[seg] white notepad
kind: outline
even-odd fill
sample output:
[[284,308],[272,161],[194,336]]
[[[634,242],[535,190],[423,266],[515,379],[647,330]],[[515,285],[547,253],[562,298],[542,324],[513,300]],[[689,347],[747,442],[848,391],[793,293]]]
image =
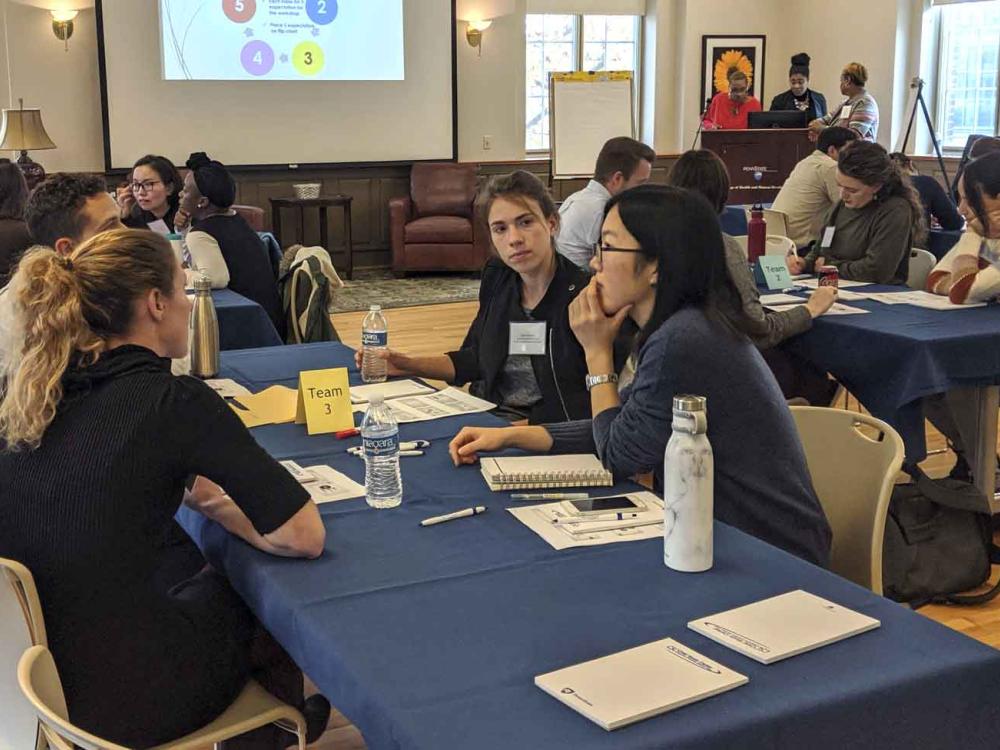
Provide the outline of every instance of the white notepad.
[[768,664],[843,640],[879,627],[881,622],[802,590],[796,590],[724,612],[697,619],[688,623],[689,628],[717,642],[764,664]]
[[410,379],[405,379],[350,387],[350,397],[353,404],[367,404],[373,392],[380,392],[385,400],[414,395],[426,394],[435,392],[434,388]]
[[482,474],[491,490],[498,491],[543,488],[589,486],[610,486],[614,483],[612,473],[606,469],[595,455],[588,454],[554,455],[510,457],[488,457],[480,460]]
[[677,641],[667,638],[535,677],[535,685],[609,731],[716,695],[747,683],[748,678],[695,652]]

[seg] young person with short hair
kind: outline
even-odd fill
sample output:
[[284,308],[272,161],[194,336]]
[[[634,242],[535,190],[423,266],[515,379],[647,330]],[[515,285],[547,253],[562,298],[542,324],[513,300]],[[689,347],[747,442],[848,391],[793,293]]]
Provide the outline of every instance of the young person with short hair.
[[[0,556],[23,561],[35,578],[46,617],[48,643],[58,665],[72,723],[121,745],[147,747],[173,740],[213,720],[234,701],[251,674],[250,642],[259,626],[223,576],[208,568],[166,592],[158,583],[162,568],[173,563],[162,540],[174,531],[174,516],[182,501],[258,549],[276,555],[314,558],[324,551],[325,528],[307,492],[262,449],[222,399],[197,378],[171,376],[168,358],[186,355],[191,304],[184,291],[184,274],[167,240],[148,231],[119,230],[102,233],[62,254],[41,246],[25,255],[7,290],[13,302],[16,366],[0,395]],[[264,681],[282,697],[301,705],[302,675],[290,668],[285,679]],[[330,710],[323,700],[308,705],[314,739],[321,731]],[[278,732],[265,744],[234,740],[232,747],[283,748],[288,740]],[[197,475],[190,492],[184,486]]]
[[[560,225],[550,193],[537,177],[523,170],[488,180],[477,197],[477,210],[488,229],[496,255],[488,261],[482,272],[478,312],[459,350],[436,356],[412,356],[390,349],[383,353],[390,375],[412,375],[442,380],[459,386],[470,382],[470,392],[498,405],[497,414],[512,421],[551,422],[589,417],[590,405],[583,379],[587,371],[583,351],[569,328],[568,305],[588,284],[589,274],[555,251],[553,239]],[[511,350],[512,324],[525,324],[532,350],[526,354]],[[621,342],[615,358],[619,369],[624,363],[627,344]],[[359,350],[356,361],[360,368],[362,354]]]
[[[819,565],[828,564],[831,536],[829,525],[813,489],[799,437],[782,395],[760,354],[745,335],[750,323],[740,311],[726,309],[719,302],[734,291],[726,271],[722,236],[716,210],[699,194],[669,186],[645,185],[624,192],[610,200],[602,230],[602,243],[593,263],[595,277],[570,306],[571,329],[585,351],[593,419],[556,424],[502,428],[464,427],[448,446],[456,466],[474,463],[480,453],[516,448],[552,454],[596,452],[605,466],[619,478],[652,471],[657,488],[663,485],[663,454],[671,433],[673,396],[692,393],[708,398],[708,433],[715,459],[715,518]],[[641,329],[636,340],[637,366],[633,383],[619,394],[613,364],[613,342],[627,317]],[[747,439],[754,434],[768,439]]]
[[559,209],[560,228],[556,240],[557,251],[582,268],[587,269],[596,244],[600,238],[600,230],[605,205],[610,198],[623,190],[646,182],[649,178],[656,153],[648,146],[634,139],[622,136],[610,139],[604,144],[597,158],[594,175],[586,186],[567,197]]

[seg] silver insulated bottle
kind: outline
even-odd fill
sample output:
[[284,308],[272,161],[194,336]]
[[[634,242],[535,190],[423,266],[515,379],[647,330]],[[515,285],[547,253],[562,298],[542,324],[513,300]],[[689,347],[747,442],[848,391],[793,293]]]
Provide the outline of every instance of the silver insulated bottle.
[[219,332],[217,316],[211,293],[211,280],[202,274],[194,282],[195,296],[191,318],[191,374],[201,378],[213,378],[219,373]]

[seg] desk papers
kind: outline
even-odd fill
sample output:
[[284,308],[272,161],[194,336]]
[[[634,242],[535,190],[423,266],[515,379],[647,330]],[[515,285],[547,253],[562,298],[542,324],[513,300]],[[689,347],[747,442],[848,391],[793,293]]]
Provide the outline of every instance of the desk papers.
[[[425,421],[466,414],[484,412],[493,409],[496,405],[471,395],[458,388],[449,387],[442,390],[420,395],[398,397],[386,400],[385,404],[390,410],[398,423],[408,423]],[[353,412],[366,412],[367,404],[353,405]]]
[[748,683],[749,678],[713,661],[673,639],[667,638],[535,677],[535,684],[550,695],[609,731],[719,694]]
[[689,622],[688,628],[763,664],[770,664],[859,634],[880,627],[879,621],[802,590],[797,590]]
[[429,386],[410,379],[406,379],[350,387],[350,397],[353,404],[367,404],[372,393],[377,392],[382,394],[385,400],[408,396],[434,393],[435,389]]
[[554,549],[559,550],[584,546],[591,546],[656,538],[662,538],[664,532],[663,523],[664,516],[662,500],[651,492],[640,491],[629,493],[621,493],[646,506],[646,510],[639,512],[638,517],[617,522],[595,521],[573,524],[553,524],[554,519],[569,518],[558,503],[552,503],[511,508],[506,509],[518,520],[537,534]]

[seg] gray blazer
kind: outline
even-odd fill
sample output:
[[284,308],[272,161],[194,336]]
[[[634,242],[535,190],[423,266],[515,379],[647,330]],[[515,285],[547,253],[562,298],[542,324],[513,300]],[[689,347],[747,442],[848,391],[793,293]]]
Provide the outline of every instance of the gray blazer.
[[727,270],[739,296],[738,304],[745,316],[752,321],[753,327],[749,335],[756,347],[761,350],[772,348],[784,340],[809,330],[812,324],[812,317],[804,305],[793,305],[789,309],[777,312],[765,310],[760,302],[760,297],[754,277],[749,268],[746,253],[733,236],[723,233]]

